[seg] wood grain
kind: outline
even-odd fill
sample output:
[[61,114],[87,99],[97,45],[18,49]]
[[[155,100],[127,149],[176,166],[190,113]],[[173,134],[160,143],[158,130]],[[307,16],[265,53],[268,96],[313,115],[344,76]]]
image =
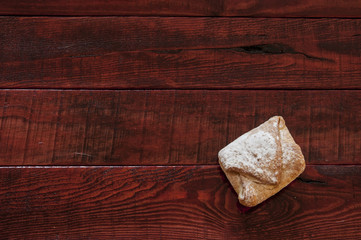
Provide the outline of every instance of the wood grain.
[[87,17],[71,18],[43,17],[39,18],[1,17],[0,26],[0,88],[127,89],[270,89],[361,89],[361,82],[359,78],[361,74],[361,19],[282,19],[252,18],[213,18],[131,17]]
[[151,1],[147,0],[134,1],[116,0],[101,1],[99,0],[88,1],[82,0],[62,0],[58,1],[54,0],[30,1],[21,0],[13,1],[0,0],[0,14],[5,15],[99,15],[143,15],[147,16],[151,15],[160,16],[247,16],[280,17],[361,17],[361,0],[346,1],[338,0],[331,1],[323,0],[296,0],[287,2],[279,0],[269,0],[265,1],[257,0],[238,1],[234,0],[202,0],[198,1],[186,0],[182,1],[172,0],[167,1],[155,0]]
[[229,90],[225,91],[193,90],[94,91],[28,90],[1,90],[0,95],[0,164],[5,165],[117,165],[216,164],[218,151],[239,136],[262,123],[275,115],[283,116],[289,129],[302,150],[308,164],[360,164],[361,146],[360,117],[361,90],[327,91],[293,91]]
[[336,239],[357,239],[361,237],[361,166],[308,166],[299,179],[265,202],[253,208],[245,208],[239,204],[235,193],[218,166],[187,166],[170,167],[102,167],[22,168],[0,168],[0,222],[2,237],[8,239],[26,238],[31,239],[93,239],[136,238],[179,239],[240,239],[257,239],[261,238],[274,239],[326,239],[331,235]]

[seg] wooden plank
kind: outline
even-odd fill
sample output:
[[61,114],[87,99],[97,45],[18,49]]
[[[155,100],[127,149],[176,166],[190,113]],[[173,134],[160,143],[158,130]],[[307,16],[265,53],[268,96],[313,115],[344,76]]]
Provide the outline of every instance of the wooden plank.
[[0,165],[118,165],[217,164],[217,152],[234,139],[275,115],[283,116],[293,136],[302,149],[308,164],[360,164],[361,146],[360,112],[361,90],[327,91],[313,91],[229,90],[176,90],[112,91],[8,90],[1,90],[0,95],[0,150]]
[[305,1],[299,0],[288,2],[277,0],[259,1],[261,0],[236,1],[234,0],[207,0],[195,1],[189,0],[179,1],[175,0],[163,1],[159,0],[147,1],[144,0],[140,1],[111,0],[105,2],[100,0],[92,1],[78,0],[74,1],[68,0],[44,0],[40,2],[23,0],[11,1],[0,0],[0,14],[5,15],[98,15],[131,15],[178,16],[247,16],[280,17],[361,17],[361,0],[348,1],[336,0],[332,1],[322,0]]
[[172,239],[239,239],[240,235],[244,239],[331,239],[361,239],[361,166],[308,166],[302,175],[283,190],[265,202],[253,208],[245,208],[239,204],[235,193],[218,166],[123,167],[27,168],[0,168],[0,222],[2,237],[8,239],[26,238],[31,239],[85,239],[143,238]]
[[39,18],[1,17],[0,26],[0,88],[130,89],[248,89],[252,88],[295,89],[361,89],[359,78],[361,74],[361,19],[286,19],[242,18],[171,18],[147,17],[63,18],[45,17]]

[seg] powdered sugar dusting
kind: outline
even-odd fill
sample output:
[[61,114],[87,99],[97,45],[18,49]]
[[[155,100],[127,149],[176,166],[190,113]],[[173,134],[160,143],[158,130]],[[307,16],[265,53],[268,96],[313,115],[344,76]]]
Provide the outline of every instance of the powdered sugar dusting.
[[277,146],[275,138],[269,133],[261,130],[252,133],[248,132],[237,139],[226,147],[219,153],[220,159],[225,169],[240,169],[253,175],[259,178],[267,180],[273,183],[277,183],[277,179],[273,172],[268,170],[269,166],[276,157]]
[[262,131],[258,131],[257,133],[253,134],[247,138],[247,140],[245,143],[246,148],[248,153],[249,160],[254,162],[255,164],[257,160],[263,159],[262,160],[262,162],[269,161],[275,158],[276,154],[276,149],[277,147],[276,142],[274,138],[270,133]]
[[255,190],[254,190],[252,182],[248,179],[244,178],[242,178],[242,190],[239,192],[238,197],[239,199],[243,200],[252,196],[255,195]]
[[[291,144],[289,142],[285,141],[283,141],[282,146],[282,162],[283,166],[287,166],[290,162],[294,160],[295,156],[294,151]],[[282,140],[283,139],[292,138],[289,133],[288,131],[283,130],[279,132]]]

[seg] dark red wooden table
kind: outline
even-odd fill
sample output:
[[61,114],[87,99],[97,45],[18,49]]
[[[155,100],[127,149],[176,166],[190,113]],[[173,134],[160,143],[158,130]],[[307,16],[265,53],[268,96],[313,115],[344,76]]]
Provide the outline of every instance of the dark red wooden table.
[[[361,1],[322,0],[308,1],[250,0],[174,1],[76,0],[0,1],[0,239],[361,239]],[[245,208],[238,203],[236,194],[217,164],[217,152],[233,139],[275,115],[283,116],[292,134],[303,150],[307,165],[305,172],[281,192],[255,208]]]

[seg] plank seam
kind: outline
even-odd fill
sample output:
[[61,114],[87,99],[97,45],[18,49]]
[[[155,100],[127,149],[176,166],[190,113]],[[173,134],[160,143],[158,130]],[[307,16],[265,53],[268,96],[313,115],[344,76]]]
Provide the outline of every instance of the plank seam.
[[211,91],[260,91],[357,91],[361,90],[361,86],[360,88],[328,88],[330,89],[324,88],[0,88],[0,91],[179,91]]
[[262,15],[256,16],[258,15],[252,16],[253,15],[247,16],[226,16],[218,15],[220,16],[204,15],[151,15],[153,14],[147,15],[148,14],[140,15],[80,15],[82,14],[76,15],[77,14],[71,15],[63,15],[59,14],[49,15],[37,15],[15,14],[1,14],[0,17],[14,17],[33,18],[37,18],[41,17],[46,18],[105,18],[110,17],[129,18],[133,17],[144,18],[148,18],[152,17],[157,18],[239,18],[246,19],[244,18],[258,19],[348,19],[352,20],[361,19],[360,17],[340,17],[334,16],[312,17],[290,16],[272,16]]
[[[15,168],[69,168],[131,168],[152,167],[158,167],[162,168],[167,167],[171,168],[190,167],[221,167],[217,164],[199,164],[201,165],[195,164],[184,164],[182,165],[113,165],[80,165],[54,165],[48,166],[34,165],[18,165],[20,166],[12,165],[6,166],[4,165],[0,166],[0,169]],[[328,166],[338,166],[342,167],[343,166],[348,167],[357,166],[361,166],[361,164],[306,164],[306,167]]]

